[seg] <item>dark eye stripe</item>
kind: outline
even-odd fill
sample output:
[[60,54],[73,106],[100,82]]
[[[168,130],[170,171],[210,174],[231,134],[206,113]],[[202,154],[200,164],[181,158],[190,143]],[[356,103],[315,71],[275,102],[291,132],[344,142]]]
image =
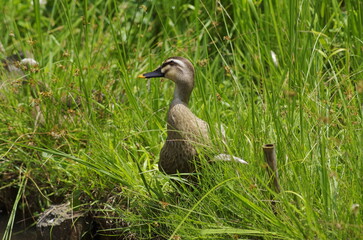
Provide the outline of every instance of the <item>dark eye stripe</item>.
[[163,68],[168,65],[173,66],[177,64],[173,61],[169,61],[164,63],[163,63],[161,67]]

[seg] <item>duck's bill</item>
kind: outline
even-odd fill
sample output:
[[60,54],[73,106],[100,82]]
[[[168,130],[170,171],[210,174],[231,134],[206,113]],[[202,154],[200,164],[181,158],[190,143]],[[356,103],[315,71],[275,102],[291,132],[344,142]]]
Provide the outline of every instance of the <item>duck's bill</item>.
[[141,78],[149,78],[164,77],[164,75],[161,71],[161,67],[155,70],[155,71],[142,74],[137,77]]

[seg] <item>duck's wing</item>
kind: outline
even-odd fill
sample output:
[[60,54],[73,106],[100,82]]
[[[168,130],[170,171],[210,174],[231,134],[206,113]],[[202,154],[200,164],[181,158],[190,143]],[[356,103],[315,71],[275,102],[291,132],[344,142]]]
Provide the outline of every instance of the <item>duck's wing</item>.
[[226,154],[220,154],[216,155],[213,159],[213,160],[220,161],[232,161],[244,164],[248,164],[249,163],[242,159],[241,158]]

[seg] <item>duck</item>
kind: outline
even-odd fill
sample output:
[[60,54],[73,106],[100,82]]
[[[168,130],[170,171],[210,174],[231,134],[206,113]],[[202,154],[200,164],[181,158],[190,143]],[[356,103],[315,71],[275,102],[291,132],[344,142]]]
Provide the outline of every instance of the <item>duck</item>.
[[[209,124],[195,115],[190,109],[188,104],[195,84],[195,71],[192,63],[186,58],[177,56],[166,59],[156,70],[139,75],[138,78],[158,78],[163,77],[175,82],[174,94],[167,115],[167,138],[161,150],[158,165],[159,170],[167,174],[176,174],[193,173],[196,169],[196,164],[199,159],[197,147],[209,146],[211,142],[209,131]],[[213,159],[225,161],[234,161],[246,164],[248,163],[242,159],[226,154],[219,154]]]

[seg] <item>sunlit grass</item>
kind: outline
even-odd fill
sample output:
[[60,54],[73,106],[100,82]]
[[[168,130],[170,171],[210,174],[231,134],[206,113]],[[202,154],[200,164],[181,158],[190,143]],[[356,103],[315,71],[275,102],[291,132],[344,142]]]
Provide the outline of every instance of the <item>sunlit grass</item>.
[[[362,4],[358,1],[295,1],[243,1],[221,2],[150,1],[143,4],[111,1],[57,1],[46,5],[18,3],[1,5],[0,30],[4,33],[1,41],[6,51],[2,57],[18,51],[30,52],[40,64],[38,69],[27,71],[27,80],[21,80],[19,76],[10,79],[5,71],[1,70],[0,115],[1,142],[0,163],[1,172],[16,174],[19,192],[31,200],[26,193],[32,192],[39,209],[71,199],[74,207],[88,205],[105,217],[114,218],[128,223],[118,228],[117,234],[132,234],[148,239],[158,236],[173,239],[233,239],[255,237],[267,239],[358,239],[363,233],[362,212],[351,206],[362,203],[362,101],[363,92],[362,71]],[[155,68],[169,56],[185,56],[196,66],[196,86],[189,106],[195,114],[208,122],[216,149],[242,157],[249,162],[249,166],[227,163],[204,164],[200,174],[200,184],[196,187],[176,184],[157,170],[158,155],[166,135],[165,119],[174,84],[170,81],[136,79],[138,74]],[[282,193],[276,194],[270,189],[261,146],[267,143],[276,143]],[[216,126],[225,125],[227,139],[222,141]],[[277,202],[275,214],[271,206],[271,194]],[[2,177],[3,187],[10,182]]]

